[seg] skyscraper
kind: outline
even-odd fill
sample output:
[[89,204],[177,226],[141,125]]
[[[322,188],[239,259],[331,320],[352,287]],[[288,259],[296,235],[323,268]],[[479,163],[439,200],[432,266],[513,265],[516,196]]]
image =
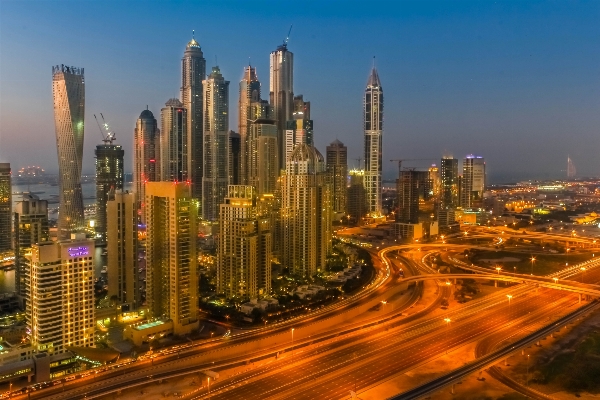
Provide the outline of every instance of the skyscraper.
[[277,122],[278,134],[279,158],[279,170],[284,169],[286,164],[285,155],[285,133],[287,121],[292,119],[293,109],[293,53],[287,50],[287,43],[283,43],[274,51],[270,53],[270,103],[274,110],[274,118]]
[[383,92],[377,71],[375,67],[373,67],[366,86],[364,97],[364,115],[365,151],[365,174],[364,178],[367,200],[368,211],[373,214],[381,215],[382,207],[382,144],[383,122]]
[[398,204],[398,212],[396,218],[396,222],[415,224],[419,222],[418,218],[419,204],[419,190],[423,183],[420,178],[424,174],[420,174],[420,171],[416,171],[413,169],[401,171],[397,182]]
[[204,157],[202,197],[202,215],[205,220],[216,221],[219,217],[219,206],[226,196],[229,177],[229,127],[228,123],[229,113],[229,82],[224,79],[218,66],[214,66],[207,79],[203,82],[204,92],[203,103],[205,107],[204,122]]
[[327,180],[330,187],[332,198],[332,207],[334,212],[342,216],[346,216],[347,204],[347,178],[348,174],[347,161],[347,147],[340,141],[337,139],[326,148],[326,158]]
[[31,343],[38,352],[46,352],[52,354],[63,353],[68,346],[94,347],[95,308],[94,295],[94,241],[85,239],[85,234],[74,234],[72,240],[34,244],[31,253],[27,255],[29,264],[27,281],[29,294],[26,304],[27,321]]
[[85,97],[84,69],[60,64],[52,68],[53,80],[53,93],[55,128],[59,169],[59,202],[58,233],[59,239],[68,239],[71,233],[84,228],[84,210],[81,183],[82,162],[84,138],[84,119]]
[[203,114],[204,110],[203,99],[203,81],[206,75],[206,63],[200,46],[193,36],[191,41],[187,44],[182,61],[182,74],[181,101],[184,107],[187,111],[186,133],[189,156],[188,177],[192,185],[192,196],[200,200],[202,191],[203,163]]
[[112,192],[107,205],[107,233],[107,246],[108,260],[107,264],[108,280],[108,296],[117,296],[118,301],[122,304],[122,311],[135,309],[141,305],[138,277],[137,230],[138,215],[136,194],[120,190]]
[[147,277],[147,288],[146,292],[148,307],[152,316],[172,320],[175,334],[186,334],[198,328],[198,293],[196,243],[198,201],[192,198],[190,182],[149,182],[146,186],[145,206],[147,230],[146,247]]
[[[140,115],[136,123],[134,134],[134,186],[137,197],[139,203],[138,208],[142,208],[145,195],[145,183],[159,181],[160,177],[160,132],[157,122],[152,112],[146,109]],[[143,216],[143,210],[141,210],[141,216]]]
[[241,174],[242,163],[241,144],[241,135],[233,131],[229,131],[229,146],[230,150],[229,155],[229,185],[237,185],[241,184],[242,179]]
[[436,164],[432,164],[428,171],[429,171],[429,186],[431,190],[431,195],[435,197],[439,196],[440,188],[440,174],[439,169]]
[[483,157],[479,156],[475,156],[471,154],[466,156],[463,161],[463,178],[460,203],[461,207],[466,208],[472,207],[474,201],[480,200],[483,196],[483,193],[485,189],[485,161]]
[[41,200],[34,194],[28,193],[24,193],[21,200],[17,202],[16,210],[14,214],[15,254],[15,290],[19,296],[25,296],[26,285],[25,280],[27,274],[25,270],[25,261],[24,257],[34,244],[45,242],[49,240],[48,205],[48,200]]
[[95,154],[96,158],[96,224],[95,226],[96,238],[100,239],[100,243],[106,243],[107,227],[107,213],[106,209],[109,198],[109,192],[123,189],[124,179],[123,163],[124,161],[124,151],[120,145],[112,144],[112,141],[106,140],[104,144],[96,146]]
[[329,187],[326,183],[325,161],[319,151],[312,146],[302,144],[297,146],[287,161],[285,174],[281,176],[282,184],[282,204],[281,208],[282,240],[282,264],[293,273],[305,276],[312,276],[319,271],[325,268],[326,257],[331,249],[331,212]]
[[224,203],[220,205],[220,228],[218,252],[217,281],[217,293],[223,293],[228,298],[254,298],[261,294],[268,294],[271,289],[271,235],[269,218],[260,216],[255,190],[252,186],[240,185],[229,185],[228,193]]
[[0,252],[11,250],[12,248],[12,196],[11,173],[10,163],[0,163]]
[[286,158],[290,156],[296,146],[303,143],[312,146],[314,145],[313,130],[313,122],[310,118],[310,102],[304,102],[302,94],[298,96],[294,96],[294,108],[292,118],[291,120],[287,121],[285,135],[286,142],[285,147]]
[[172,98],[166,102],[165,107],[161,109],[160,160],[160,181],[168,181],[177,182],[190,181],[190,173],[189,169],[191,162],[190,148],[188,140],[187,117],[187,110],[178,99]]
[[255,188],[257,196],[260,197],[266,194],[274,195],[276,188],[277,180],[279,176],[278,164],[279,166],[277,138],[277,127],[274,120],[266,119],[256,119],[249,125],[248,140],[249,147],[248,170],[248,184]]
[[247,168],[249,163],[248,158],[248,144],[249,120],[252,120],[250,107],[252,102],[259,102],[261,99],[261,86],[256,73],[256,69],[248,65],[244,70],[244,74],[239,87],[238,118],[238,130],[240,135],[241,145],[241,167],[240,172],[241,180],[241,184],[247,184],[248,176]]
[[364,184],[364,177],[365,173],[364,170],[359,170],[355,169],[349,171],[350,180],[350,184],[348,188],[347,206],[348,208],[347,212],[351,220],[355,221],[355,223],[359,223],[368,212],[366,198],[366,192]]
[[453,208],[458,206],[459,183],[458,170],[458,159],[453,158],[450,156],[442,158],[441,163],[440,180],[441,178],[441,196],[440,203],[442,208]]

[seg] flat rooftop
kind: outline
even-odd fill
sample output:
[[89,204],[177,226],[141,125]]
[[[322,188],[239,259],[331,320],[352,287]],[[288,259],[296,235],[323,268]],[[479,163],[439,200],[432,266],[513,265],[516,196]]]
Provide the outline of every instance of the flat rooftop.
[[135,326],[132,328],[139,331],[155,327],[161,325],[165,323],[165,321],[160,320],[156,320],[156,321],[145,323],[141,325]]

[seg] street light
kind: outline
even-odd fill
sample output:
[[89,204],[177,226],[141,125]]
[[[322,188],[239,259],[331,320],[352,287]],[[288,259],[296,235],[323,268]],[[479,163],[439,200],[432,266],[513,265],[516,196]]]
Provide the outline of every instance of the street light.
[[509,294],[507,296],[509,303],[509,307],[510,309],[511,300],[513,296]]
[[503,269],[499,266],[498,265],[495,269],[497,270],[498,276],[500,271],[501,270]]
[[532,256],[530,260],[531,260],[531,275],[533,275],[533,265],[536,260],[536,258]]
[[586,270],[586,268],[585,267],[581,267],[582,274],[581,279],[581,283],[583,283],[583,277]]
[[292,357],[293,359],[294,351],[294,332],[295,328],[291,328],[292,342]]

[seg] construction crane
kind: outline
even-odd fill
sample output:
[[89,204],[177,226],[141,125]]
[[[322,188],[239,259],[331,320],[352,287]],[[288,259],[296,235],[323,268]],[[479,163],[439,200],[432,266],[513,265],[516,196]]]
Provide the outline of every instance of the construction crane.
[[393,159],[389,161],[392,162],[398,162],[398,166],[399,174],[400,176],[402,169],[402,162],[405,161],[434,161],[434,159]]
[[[116,136],[114,132],[111,132],[107,123],[106,123],[102,113],[100,113],[103,122],[102,126],[100,124],[95,114],[94,113],[94,117],[100,130],[101,135],[102,137],[102,141],[106,144],[112,144],[113,141],[116,140]],[[105,137],[104,131],[105,129],[107,133]],[[104,130],[102,128],[103,125],[104,129]]]
[[284,46],[287,47],[287,46],[291,32],[293,25],[292,23],[291,25],[286,38],[284,42]]
[[354,160],[358,161],[358,168],[360,171],[361,167],[361,164],[362,158],[355,158]]

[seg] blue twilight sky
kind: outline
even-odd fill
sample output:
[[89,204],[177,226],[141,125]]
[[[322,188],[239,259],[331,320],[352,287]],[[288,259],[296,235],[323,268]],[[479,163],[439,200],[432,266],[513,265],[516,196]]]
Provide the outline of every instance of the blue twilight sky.
[[[362,94],[375,55],[385,99],[384,146],[384,177],[393,177],[397,168],[386,160],[394,158],[438,158],[446,153],[462,159],[468,152],[485,156],[491,181],[565,176],[567,154],[575,161],[579,176],[600,175],[600,132],[600,1],[592,1],[315,1],[90,1],[22,1],[0,0],[0,160],[11,162],[14,168],[36,164],[54,172],[57,168],[51,90],[51,65],[62,63],[86,68],[86,127],[84,172],[93,171],[93,148],[101,139],[92,114],[103,113],[126,150],[126,167],[130,172],[134,123],[146,104],[158,119],[162,105],[171,97],[178,97],[180,84],[180,60],[194,28],[210,69],[217,60],[226,79],[230,80],[230,128],[237,130],[238,83],[249,56],[262,82],[263,98],[269,98],[269,53],[282,42],[293,22],[289,48],[295,55],[295,92],[311,102],[317,147],[322,151],[336,137],[349,146],[349,159],[363,157]],[[405,164],[425,168],[427,161]]]

